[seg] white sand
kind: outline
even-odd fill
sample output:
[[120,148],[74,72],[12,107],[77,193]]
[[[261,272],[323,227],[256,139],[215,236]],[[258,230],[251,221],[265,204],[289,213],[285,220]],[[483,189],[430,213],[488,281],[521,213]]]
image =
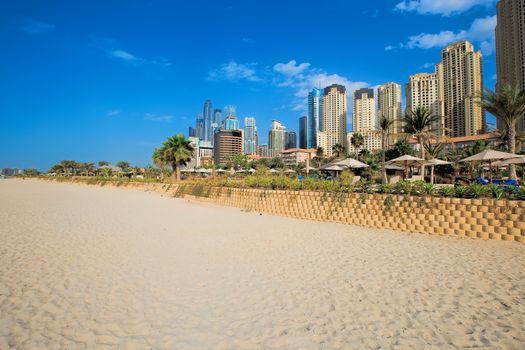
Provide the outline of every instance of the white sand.
[[16,348],[75,349],[79,348],[160,349],[443,349],[453,348],[525,349],[525,245],[513,242],[485,241],[401,233],[343,225],[296,220],[244,212],[238,209],[197,204],[138,191],[18,180],[0,180],[0,349]]

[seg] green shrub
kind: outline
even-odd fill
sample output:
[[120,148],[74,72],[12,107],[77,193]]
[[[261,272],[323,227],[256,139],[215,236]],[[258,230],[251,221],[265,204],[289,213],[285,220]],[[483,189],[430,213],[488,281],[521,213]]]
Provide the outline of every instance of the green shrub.
[[442,187],[439,191],[439,195],[445,197],[451,197],[455,195],[455,188],[451,186],[445,186],[447,187]]

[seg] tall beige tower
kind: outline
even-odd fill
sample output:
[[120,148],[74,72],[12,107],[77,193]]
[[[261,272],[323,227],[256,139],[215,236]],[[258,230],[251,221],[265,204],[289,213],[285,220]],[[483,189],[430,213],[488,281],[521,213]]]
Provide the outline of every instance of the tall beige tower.
[[[521,0],[500,0],[497,5],[496,47],[497,75],[497,84],[507,83],[512,85],[519,84],[521,89],[525,89],[525,1]],[[525,116],[518,121],[517,126],[518,132],[525,131]],[[498,120],[498,130],[504,127]]]
[[445,121],[444,117],[443,94],[442,90],[443,86],[440,82],[439,77],[441,75],[442,65],[437,64],[435,73],[420,73],[410,76],[405,88],[406,92],[406,112],[409,113],[419,107],[425,108],[432,114],[440,117],[438,121],[433,124],[432,128],[436,136],[443,136],[444,134]]
[[393,121],[393,125],[390,131],[392,133],[400,133],[402,130],[402,123],[401,119],[402,114],[401,105],[401,87],[398,83],[390,82],[383,85],[378,88],[378,120],[380,120],[383,116]]
[[353,132],[359,132],[372,130],[376,130],[376,123],[375,104],[374,93],[373,89],[366,88],[362,88],[355,91],[353,97],[353,107],[352,126]]
[[269,130],[268,141],[268,155],[271,157],[275,157],[279,155],[284,149],[284,142],[285,128],[278,120],[273,120],[271,129]]
[[323,147],[325,155],[330,156],[332,155],[332,149],[335,144],[342,144],[346,149],[347,121],[347,102],[346,89],[343,85],[334,84],[325,88],[323,94],[323,100],[324,104],[323,113],[323,117],[318,128],[322,131],[317,134],[317,142],[319,147]]
[[442,69],[438,70],[438,78],[442,85],[444,107],[445,125],[447,134],[454,137],[463,136],[469,136],[483,133],[486,129],[484,112],[479,103],[483,87],[482,68],[482,55],[480,51],[474,51],[473,45],[466,40],[454,43],[446,47],[442,51]]

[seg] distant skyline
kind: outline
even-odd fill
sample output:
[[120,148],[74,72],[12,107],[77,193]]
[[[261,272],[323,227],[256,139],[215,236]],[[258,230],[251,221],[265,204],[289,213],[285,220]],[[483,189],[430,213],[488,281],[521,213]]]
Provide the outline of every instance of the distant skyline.
[[299,117],[306,115],[308,90],[337,83],[347,87],[349,131],[352,118],[351,97],[354,89],[377,86],[391,81],[402,85],[403,108],[405,104],[404,85],[411,74],[433,71],[433,65],[441,60],[441,48],[455,41],[466,39],[483,52],[484,84],[493,89],[495,82],[494,28],[496,23],[496,0],[389,0],[370,2],[337,1],[326,6],[316,1],[155,1],[20,1],[4,1],[0,7],[0,39],[4,46],[0,58],[0,120],[0,167],[37,168],[44,170],[64,158],[88,162],[125,160],[141,166],[151,163],[151,152],[168,136],[187,132],[202,112],[204,102],[209,99],[214,109],[234,104],[238,119],[242,121],[248,116],[256,118],[261,144],[267,144],[267,133],[273,119],[278,119],[289,129],[299,132]]

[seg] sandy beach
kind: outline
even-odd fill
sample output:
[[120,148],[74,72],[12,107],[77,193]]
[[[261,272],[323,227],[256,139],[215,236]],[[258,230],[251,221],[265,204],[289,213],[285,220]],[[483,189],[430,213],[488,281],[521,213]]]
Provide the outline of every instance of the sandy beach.
[[525,245],[513,242],[487,241],[403,233],[344,225],[297,220],[248,212],[235,208],[199,204],[140,191],[20,180],[0,180],[0,349],[81,349],[85,348],[152,349],[451,349],[455,348],[525,349]]

